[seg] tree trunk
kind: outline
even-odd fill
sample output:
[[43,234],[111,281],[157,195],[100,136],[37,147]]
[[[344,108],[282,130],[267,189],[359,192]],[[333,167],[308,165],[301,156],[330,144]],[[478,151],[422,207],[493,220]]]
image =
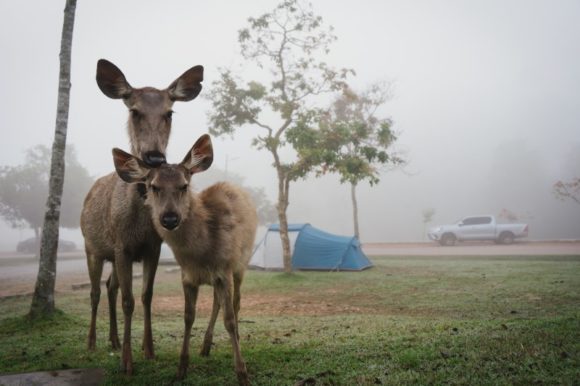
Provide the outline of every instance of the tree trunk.
[[65,153],[70,93],[70,86],[71,53],[76,0],[66,0],[66,5],[64,11],[64,18],[61,42],[59,83],[55,135],[53,143],[47,207],[42,230],[39,269],[29,316],[33,318],[51,315],[55,311],[54,293],[56,274],[56,258],[59,235],[59,224],[62,193],[63,189],[65,165]]
[[292,273],[292,260],[289,236],[288,233],[288,222],[286,213],[289,201],[289,180],[280,166],[277,166],[278,176],[279,181],[278,203],[277,205],[280,231],[279,230],[283,251],[283,255],[284,273]]
[[351,197],[353,209],[354,234],[357,239],[360,240],[359,226],[358,215],[358,208],[356,196],[356,186],[358,186],[354,183],[351,183]]

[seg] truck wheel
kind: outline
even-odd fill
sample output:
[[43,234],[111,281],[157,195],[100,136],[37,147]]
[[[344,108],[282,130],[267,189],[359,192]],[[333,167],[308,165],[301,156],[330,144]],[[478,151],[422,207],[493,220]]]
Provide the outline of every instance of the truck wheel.
[[513,234],[510,232],[505,232],[501,234],[500,233],[499,242],[499,243],[507,245],[509,245],[513,243],[515,238]]
[[451,246],[455,245],[456,241],[456,236],[450,233],[448,233],[443,235],[440,241],[440,244],[443,246]]

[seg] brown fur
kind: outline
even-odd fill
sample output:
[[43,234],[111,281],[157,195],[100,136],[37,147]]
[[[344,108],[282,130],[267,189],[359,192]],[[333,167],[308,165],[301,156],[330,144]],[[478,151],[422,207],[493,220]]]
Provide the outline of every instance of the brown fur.
[[[151,302],[154,281],[162,241],[154,229],[149,208],[145,204],[137,185],[126,184],[115,172],[97,180],[86,197],[81,215],[81,228],[85,241],[85,247],[91,284],[91,324],[89,329],[88,346],[91,350],[95,348],[96,338],[96,317],[100,294],[100,283],[104,261],[114,261],[112,273],[107,282],[110,320],[110,338],[113,348],[120,348],[116,319],[116,303],[118,288],[121,288],[124,319],[124,333],[121,362],[122,371],[132,374],[131,322],[134,305],[132,290],[132,263],[138,261],[143,261],[143,283],[142,300],[144,308],[144,334],[143,349],[147,358],[154,358],[154,353],[151,326]],[[115,99],[122,99],[130,111],[128,130],[133,153],[146,158],[151,152],[156,157],[155,162],[163,161],[171,126],[171,108],[175,100],[187,101],[195,98],[200,91],[203,78],[203,68],[199,65],[187,71],[166,89],[160,90],[151,87],[139,88],[131,87],[120,70],[113,64],[105,60],[99,60],[97,67],[97,83],[105,95]]]
[[[185,298],[185,330],[178,372],[179,379],[185,378],[189,360],[189,344],[199,286],[205,284],[214,286],[214,302],[209,324],[201,350],[202,355],[208,355],[211,349],[213,330],[220,306],[224,309],[224,324],[230,336],[234,353],[235,368],[240,384],[246,385],[250,383],[240,349],[238,327],[238,318],[241,298],[240,287],[253,250],[257,223],[256,209],[249,195],[242,189],[229,183],[218,183],[195,195],[189,188],[191,174],[208,169],[213,155],[209,136],[202,136],[180,165],[164,165],[156,169],[149,169],[146,182],[148,188],[146,203],[150,208],[155,229],[172,250],[182,270],[182,281]],[[117,152],[115,156],[117,172],[124,175],[138,175],[148,168],[131,161],[131,155]],[[167,213],[175,214],[179,217],[178,225],[170,230],[162,222]],[[124,160],[117,155],[126,156]]]

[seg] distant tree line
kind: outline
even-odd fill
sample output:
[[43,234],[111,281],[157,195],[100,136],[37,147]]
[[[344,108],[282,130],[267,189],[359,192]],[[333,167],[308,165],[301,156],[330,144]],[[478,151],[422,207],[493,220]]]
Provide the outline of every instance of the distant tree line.
[[[51,160],[51,150],[43,145],[38,145],[27,150],[24,164],[16,166],[0,166],[0,217],[14,227],[27,227],[34,230],[38,242],[43,224],[46,207],[46,198],[48,194],[48,185]],[[65,157],[66,167],[66,177],[62,197],[62,205],[60,209],[60,226],[66,228],[79,228],[80,214],[83,201],[94,181],[86,169],[79,163],[74,146],[69,146]]]
[[[51,153],[49,148],[43,145],[38,145],[27,150],[24,163],[17,166],[0,166],[0,216],[14,228],[27,227],[33,230],[38,243],[43,223],[46,200],[48,192],[48,181]],[[79,227],[80,213],[84,199],[94,182],[87,169],[79,163],[74,146],[68,145],[66,159],[66,175],[63,192],[60,219],[60,227],[75,229]],[[208,186],[216,182],[227,179],[237,184],[245,187],[252,197],[257,207],[260,224],[268,224],[276,221],[276,209],[268,198],[263,188],[258,188],[247,186],[242,177],[231,172],[227,174],[218,168],[213,168],[203,175],[201,187]]]

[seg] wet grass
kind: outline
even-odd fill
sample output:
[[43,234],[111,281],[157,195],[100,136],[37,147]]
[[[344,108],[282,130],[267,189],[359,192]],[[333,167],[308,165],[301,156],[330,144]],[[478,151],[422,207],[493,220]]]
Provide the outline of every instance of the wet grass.
[[[242,289],[249,306],[242,305],[240,332],[243,352],[253,384],[259,385],[372,385],[459,384],[464,385],[577,384],[580,377],[580,257],[546,257],[396,257],[374,258],[375,268],[359,273],[300,272],[293,275],[254,271],[249,271]],[[102,296],[98,328],[98,346],[95,352],[86,352],[89,307],[88,290],[58,293],[59,313],[50,319],[32,322],[23,317],[30,303],[27,297],[0,300],[0,373],[88,367],[105,368],[108,384],[148,384],[227,385],[236,383],[229,340],[222,326],[218,323],[211,357],[202,359],[197,353],[207,321],[207,312],[201,312],[194,326],[191,363],[188,376],[183,383],[174,383],[183,329],[181,303],[168,308],[155,302],[153,325],[157,358],[152,361],[145,360],[139,350],[143,328],[141,309],[136,307],[133,328],[135,375],[130,378],[118,372],[119,353],[111,351],[106,340],[108,329],[106,299]],[[158,275],[155,299],[170,297],[182,302],[179,273]],[[267,304],[250,302],[261,297],[269,299]],[[205,288],[201,296],[209,297],[212,292]]]

